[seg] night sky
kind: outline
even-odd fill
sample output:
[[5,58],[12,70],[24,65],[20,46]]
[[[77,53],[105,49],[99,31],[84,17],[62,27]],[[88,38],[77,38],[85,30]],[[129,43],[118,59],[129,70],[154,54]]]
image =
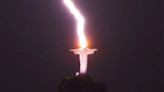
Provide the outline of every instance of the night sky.
[[[162,14],[160,2],[153,0],[74,0],[86,19],[86,26],[85,28],[90,48],[96,48],[100,50],[94,54],[89,56],[88,74],[95,79],[105,82],[107,87],[108,92],[162,92],[162,86],[161,82],[162,78],[162,56],[164,56],[162,53]],[[69,49],[78,48],[78,41],[75,29],[76,24],[75,20],[63,3],[62,0],[0,0],[0,50],[0,92],[57,92],[57,86],[65,75],[73,75],[78,69],[78,57],[69,51]]]

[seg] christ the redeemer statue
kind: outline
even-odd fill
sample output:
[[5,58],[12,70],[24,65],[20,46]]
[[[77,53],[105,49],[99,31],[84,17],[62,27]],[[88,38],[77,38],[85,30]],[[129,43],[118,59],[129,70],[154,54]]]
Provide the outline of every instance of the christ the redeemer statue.
[[87,71],[87,65],[88,61],[87,63],[87,58],[89,54],[92,54],[96,51],[98,50],[96,49],[82,48],[78,48],[80,49],[70,49],[70,51],[75,52],[73,53],[79,55],[80,65],[80,74],[85,74]]

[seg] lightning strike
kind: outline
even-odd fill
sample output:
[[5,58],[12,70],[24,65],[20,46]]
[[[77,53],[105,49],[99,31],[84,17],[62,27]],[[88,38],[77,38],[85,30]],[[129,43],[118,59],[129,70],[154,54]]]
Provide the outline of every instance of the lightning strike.
[[85,20],[81,13],[79,11],[76,7],[72,1],[73,0],[64,0],[65,5],[67,6],[70,11],[74,16],[77,22],[77,34],[79,38],[79,44],[81,48],[83,48],[87,47],[87,42],[86,37],[84,32],[84,28]]
[[77,22],[77,36],[78,34],[80,48],[76,49],[71,49],[70,51],[75,53],[73,54],[79,55],[80,65],[80,69],[79,73],[81,74],[85,74],[87,71],[87,59],[89,54],[93,54],[96,50],[97,52],[97,49],[91,49],[87,48],[87,42],[86,37],[84,32],[84,28],[85,20],[81,13],[80,12],[76,7],[72,1],[73,0],[63,0],[65,5],[66,5],[69,10],[73,15],[75,18]]

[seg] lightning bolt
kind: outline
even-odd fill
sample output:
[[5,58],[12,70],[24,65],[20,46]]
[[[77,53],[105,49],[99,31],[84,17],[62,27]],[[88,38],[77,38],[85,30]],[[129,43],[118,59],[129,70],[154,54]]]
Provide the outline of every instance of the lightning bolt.
[[63,0],[65,5],[68,7],[69,11],[73,14],[75,19],[76,19],[77,23],[77,33],[79,40],[79,44],[81,48],[86,48],[87,46],[87,42],[86,37],[84,32],[84,28],[85,20],[81,13],[80,12],[76,7],[72,1],[73,0]]

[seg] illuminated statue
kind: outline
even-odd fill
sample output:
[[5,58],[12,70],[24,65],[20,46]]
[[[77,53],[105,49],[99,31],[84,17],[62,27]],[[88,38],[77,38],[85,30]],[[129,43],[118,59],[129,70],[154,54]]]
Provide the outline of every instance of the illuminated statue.
[[88,61],[87,63],[87,58],[89,54],[92,54],[96,51],[98,50],[96,49],[82,48],[78,48],[80,49],[72,49],[69,51],[75,52],[73,53],[79,55],[80,65],[80,74],[83,74],[87,72],[87,65]]

